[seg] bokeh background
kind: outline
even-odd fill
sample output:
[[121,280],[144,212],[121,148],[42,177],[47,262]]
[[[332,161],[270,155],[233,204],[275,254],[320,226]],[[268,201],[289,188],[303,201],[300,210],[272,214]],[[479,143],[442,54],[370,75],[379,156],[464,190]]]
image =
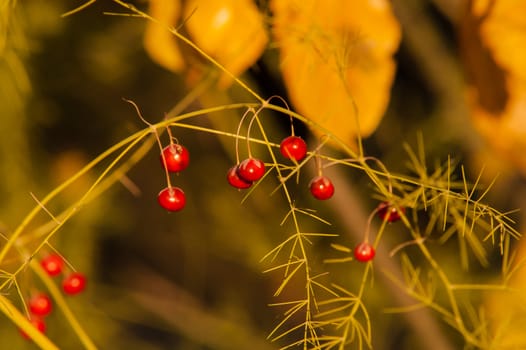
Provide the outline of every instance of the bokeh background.
[[[235,160],[234,140],[185,129],[174,129],[173,134],[191,151],[191,166],[173,180],[185,191],[189,203],[182,213],[167,213],[158,206],[156,196],[165,185],[165,176],[159,165],[159,153],[156,144],[124,178],[88,204],[53,237],[51,243],[76,269],[88,275],[88,288],[85,294],[68,299],[74,312],[101,349],[271,349],[281,346],[265,339],[280,318],[280,311],[269,307],[279,282],[274,275],[261,273],[268,266],[259,260],[285,237],[288,228],[279,225],[288,208],[278,195],[270,195],[277,184],[269,180],[242,203],[243,194],[228,186],[224,176]],[[145,127],[125,98],[135,101],[147,121],[158,122],[189,93],[189,77],[174,73],[153,62],[142,44],[146,20],[103,14],[107,12],[123,12],[123,8],[109,1],[100,1],[66,18],[60,16],[80,3],[59,0],[45,1],[5,1],[0,6],[1,23],[0,104],[0,232],[6,238],[36,204],[31,194],[40,199],[113,144]],[[486,200],[501,211],[524,207],[523,138],[526,110],[515,107],[515,124],[505,129],[497,126],[506,120],[505,113],[479,116],[469,86],[498,90],[498,76],[479,78],[477,71],[498,71],[499,60],[479,62],[480,54],[469,33],[465,12],[467,2],[450,0],[420,1],[393,1],[394,13],[402,28],[402,39],[394,58],[397,65],[388,106],[376,131],[364,140],[366,154],[380,158],[393,172],[406,172],[408,157],[402,146],[406,143],[416,148],[418,135],[422,135],[429,165],[444,163],[449,156],[460,161],[473,182],[482,172],[481,183],[486,185],[499,176]],[[362,173],[346,171],[338,176],[342,190],[333,204],[322,207],[309,198],[306,184],[314,172],[305,171],[294,191],[297,202],[317,208],[332,224],[329,231],[341,234],[340,244],[352,246],[359,238],[367,216],[376,204],[371,187]],[[397,315],[383,313],[384,308],[392,305],[393,297],[378,277],[369,297],[375,349],[425,348],[410,326]],[[263,96],[288,96],[279,67],[278,49],[270,47],[242,77]],[[197,100],[185,107],[189,111],[217,104],[251,101],[237,86],[225,91],[211,87]],[[49,317],[47,335],[63,349],[78,349],[80,345],[59,311]],[[58,214],[84,193],[103,168],[98,167],[78,181],[46,209]],[[15,326],[2,316],[0,331],[1,349],[32,349],[35,345],[20,338]],[[197,124],[234,132],[242,111],[195,119]],[[267,128],[275,143],[290,132],[289,120],[269,117]],[[464,273],[479,274],[490,281],[500,270],[499,255],[495,252],[488,270],[475,266],[470,272],[458,271],[460,279]],[[28,269],[17,278],[23,293],[43,287]],[[464,344],[458,335],[443,324],[439,327],[456,349]],[[320,240],[315,249],[318,260],[331,255],[328,241]],[[402,228],[392,227],[391,245],[404,241]],[[316,139],[299,123],[295,131],[312,142]],[[18,306],[21,302],[12,288],[2,291]],[[522,95],[509,85],[503,89],[518,102]],[[34,230],[51,219],[44,212],[34,223]],[[352,269],[343,264],[335,273],[352,276]],[[28,247],[36,242],[30,229],[26,235]],[[490,56],[498,49],[488,41],[485,46]],[[147,2],[136,1],[136,6],[147,11]],[[268,3],[259,1],[258,8],[268,11]],[[501,76],[514,73],[501,65]],[[18,263],[13,264],[0,267],[7,272]],[[513,216],[520,230],[520,213]],[[448,255],[452,247],[445,245],[442,253]],[[326,226],[312,223],[312,231]],[[510,50],[523,52],[524,45]],[[525,22],[515,30],[522,33]],[[294,288],[287,297],[294,298]]]

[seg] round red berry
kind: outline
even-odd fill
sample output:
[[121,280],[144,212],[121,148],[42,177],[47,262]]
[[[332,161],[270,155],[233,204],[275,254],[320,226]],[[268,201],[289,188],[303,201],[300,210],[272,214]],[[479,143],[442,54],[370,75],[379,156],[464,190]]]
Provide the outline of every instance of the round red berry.
[[[44,333],[45,333],[46,329],[46,325],[44,321],[41,319],[37,317],[32,317],[30,321],[30,322],[39,332]],[[31,339],[31,338],[24,330],[20,329],[20,334],[26,339]]]
[[322,176],[318,176],[311,181],[309,186],[311,194],[318,200],[326,200],[332,197],[334,193],[334,186],[329,178]]
[[387,221],[391,223],[400,220],[401,216],[401,215],[405,213],[405,208],[403,207],[398,207],[398,208],[392,205],[387,202],[384,202],[380,203],[377,209],[378,212],[378,216],[383,220]]
[[51,313],[52,309],[52,302],[50,298],[46,294],[42,293],[38,293],[32,297],[29,301],[29,309],[32,314],[37,316],[44,317]]
[[44,270],[51,276],[55,276],[59,275],[62,271],[64,266],[64,261],[60,255],[56,254],[49,254],[41,260],[41,265]]
[[355,259],[361,262],[367,262],[373,259],[375,255],[375,250],[373,246],[367,242],[362,242],[356,246],[354,252]]
[[184,192],[180,188],[176,187],[167,187],[161,191],[158,195],[158,201],[161,206],[165,209],[173,212],[181,210],[185,207],[186,202],[186,198]]
[[293,159],[298,162],[304,158],[307,152],[307,146],[305,142],[301,137],[295,136],[289,136],[282,140],[280,147],[280,152],[284,157],[289,159]]
[[65,293],[69,295],[74,295],[80,293],[85,289],[86,285],[86,277],[81,273],[77,272],[73,272],[64,278],[62,282],[62,288]]
[[237,171],[237,166],[232,166],[228,171],[227,175],[227,179],[230,185],[236,188],[240,189],[244,189],[249,188],[252,184],[252,182],[246,181],[238,176]]
[[162,150],[161,160],[161,164],[170,172],[179,172],[185,169],[189,165],[190,159],[189,150],[188,152],[187,148],[179,144],[170,144]]
[[265,167],[264,162],[256,158],[248,158],[243,161],[238,165],[237,172],[239,177],[244,180],[248,182],[253,182],[258,180],[264,175],[265,171]]

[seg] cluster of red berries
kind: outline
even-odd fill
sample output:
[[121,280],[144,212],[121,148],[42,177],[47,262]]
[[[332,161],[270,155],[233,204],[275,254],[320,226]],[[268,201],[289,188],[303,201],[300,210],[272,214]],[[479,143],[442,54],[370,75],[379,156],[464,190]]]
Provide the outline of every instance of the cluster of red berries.
[[[86,278],[83,273],[77,272],[69,272],[63,279],[61,285],[63,290],[65,294],[70,295],[75,295],[81,293],[85,289],[86,285]],[[56,254],[49,254],[41,260],[41,267],[46,271],[49,276],[54,277],[59,275],[63,272],[64,266],[64,261],[60,255]]]
[[[262,178],[265,173],[265,167],[264,162],[257,158],[249,157],[238,164],[230,168],[227,173],[227,179],[230,185],[238,189],[246,189],[251,187],[252,183]],[[282,156],[297,163],[304,159],[307,153],[307,143],[299,136],[292,135],[283,139],[280,145],[280,152]],[[317,200],[325,200],[331,198],[334,193],[334,187],[331,181],[328,177],[320,175],[314,178],[309,185],[310,192]]]
[[228,170],[227,177],[228,182],[234,187],[240,189],[246,189],[250,187],[252,183],[261,179],[265,173],[265,166],[264,162],[259,159],[250,157],[241,162],[237,165],[232,167]]
[[[190,155],[188,149],[182,145],[172,143],[163,149],[160,157],[163,168],[170,173],[178,173],[188,167],[190,160]],[[185,207],[186,199],[184,191],[178,187],[172,187],[169,183],[168,187],[164,188],[158,195],[158,203],[165,209],[173,212],[182,210]]]
[[[398,221],[405,212],[405,207],[397,207],[392,205],[387,202],[383,202],[379,204],[376,210],[377,214],[379,218],[390,223]],[[373,259],[375,255],[375,249],[369,242],[365,241],[357,245],[354,250],[354,255],[356,259],[361,262],[367,262]]]
[[[231,167],[227,173],[227,180],[232,187],[239,189],[247,189],[255,182],[261,179],[265,173],[265,164],[262,160],[251,156]],[[187,168],[190,158],[187,148],[179,144],[171,144],[163,149],[161,155],[161,163],[166,171],[172,173],[177,173]],[[282,156],[297,163],[304,159],[307,153],[307,144],[300,136],[291,135],[282,140],[280,144],[280,152]],[[158,203],[168,211],[178,211],[183,209],[186,203],[184,191],[178,187],[173,187],[169,185],[158,194]],[[333,196],[335,189],[331,180],[326,176],[318,175],[309,182],[309,190],[313,197],[319,200],[327,200]],[[390,222],[398,221],[405,210],[403,207],[398,208],[383,201],[376,210],[380,219]],[[354,257],[361,262],[371,261],[375,255],[375,248],[366,241],[357,245],[354,250]]]
[[[249,157],[238,164],[230,168],[227,173],[227,179],[230,185],[239,189],[246,189],[250,187],[252,183],[262,178],[265,173],[265,166],[264,162],[257,158]],[[283,156],[288,159],[292,159],[297,162],[301,160],[306,156],[307,150],[307,146],[304,140],[297,136],[289,136],[282,141],[280,147],[280,151]]]
[[[47,316],[52,312],[53,306],[51,298],[45,292],[37,292],[29,299],[28,304],[30,315],[30,322],[36,329],[42,333],[46,332],[46,324],[43,318]],[[68,295],[75,295],[80,293],[86,288],[86,278],[82,273],[76,272],[71,272],[64,277],[61,284],[63,292]],[[49,254],[41,260],[40,264],[49,276],[54,277],[58,276],[64,271],[64,261],[60,255],[56,254]],[[21,333],[24,338],[28,339],[30,338],[25,332],[21,330]]]

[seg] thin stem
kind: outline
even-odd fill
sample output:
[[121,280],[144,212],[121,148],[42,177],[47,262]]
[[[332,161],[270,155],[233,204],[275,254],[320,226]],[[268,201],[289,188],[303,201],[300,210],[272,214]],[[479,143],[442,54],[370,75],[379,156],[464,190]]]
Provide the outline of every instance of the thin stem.
[[[16,240],[20,238],[25,229],[45,205],[67,188],[73,183],[112,154],[138,138],[142,138],[151,132],[148,128],[145,130],[141,130],[133,134],[104,151],[87,165],[50,192],[25,216],[21,223],[13,232],[0,252],[0,264],[3,262],[7,254],[13,246]],[[207,114],[225,110],[244,108],[248,107],[246,103],[239,103],[223,106],[219,106],[191,112],[187,113],[181,115],[155,124],[155,128],[163,127],[179,120],[183,120]]]
[[[152,124],[147,121],[142,115],[139,108],[135,102],[127,99],[122,99],[126,102],[130,103],[135,109],[137,114],[142,121],[147,125],[148,125],[152,133],[155,137],[157,141],[159,148],[162,160],[164,170],[166,178],[168,188],[171,189],[172,187],[170,178],[168,168],[166,157],[163,151],[163,146],[158,132],[156,127]],[[166,129],[170,137],[170,145],[173,145],[172,141],[171,132],[168,125]]]
[[[245,112],[239,121],[236,133],[235,142],[236,163],[237,164],[241,163],[240,162],[239,151],[239,142],[241,127],[245,119],[249,113],[251,113],[255,114],[255,110],[251,107],[249,107]],[[249,159],[250,157],[250,147],[248,150],[249,154]],[[247,141],[247,146],[248,144],[248,135],[246,139]]]
[[138,10],[134,5],[126,3],[120,0],[112,0],[116,3],[128,9],[137,15],[153,22],[163,27],[174,35],[197,52],[204,57],[204,59],[211,63],[218,68],[224,73],[234,80],[237,84],[254,97],[261,103],[265,103],[265,100],[261,97],[252,89],[245,83],[240,79],[233,74],[228,70],[221,64],[211,56],[205,52],[193,42],[189,39],[180,33],[174,28],[166,25],[162,23],[156,19],[150,16],[142,11]]
[[463,320],[460,309],[454,294],[454,289],[446,274],[440,266],[432,256],[424,242],[415,232],[414,234],[415,238],[415,242],[426,259],[431,266],[434,271],[436,272],[445,288],[446,292],[451,308],[453,319],[457,326],[459,331],[469,343],[476,344],[477,342],[473,337],[470,331],[466,327]]
[[[285,182],[282,187],[283,193],[291,211],[289,212],[292,219],[295,230],[295,239],[289,257],[289,265],[291,262],[292,255],[298,246],[300,255],[299,259],[305,262],[304,266],[306,298],[305,303],[305,318],[303,336],[303,348],[306,350],[308,343],[308,339],[315,339],[316,343],[318,343],[317,337],[315,335],[316,332],[311,323],[312,321],[312,304],[314,300],[312,285],[312,277],[310,273],[310,268],[308,264],[308,255],[304,244],[303,237],[291,195]],[[259,127],[264,141],[267,145],[268,150],[277,173],[278,178],[282,177],[281,171],[276,158],[268,140],[268,138],[259,118],[254,118]],[[314,333],[314,336],[310,337],[309,333]]]
[[62,311],[66,319],[81,342],[86,350],[95,350],[97,348],[69,307],[64,299],[63,294],[58,288],[56,284],[47,274],[34,258],[30,263],[31,268],[43,282],[61,311]]
[[54,344],[43,334],[34,327],[27,318],[27,317],[20,312],[4,295],[0,294],[0,308],[1,312],[9,318],[12,322],[29,336],[41,349],[46,350],[58,350],[59,348]]

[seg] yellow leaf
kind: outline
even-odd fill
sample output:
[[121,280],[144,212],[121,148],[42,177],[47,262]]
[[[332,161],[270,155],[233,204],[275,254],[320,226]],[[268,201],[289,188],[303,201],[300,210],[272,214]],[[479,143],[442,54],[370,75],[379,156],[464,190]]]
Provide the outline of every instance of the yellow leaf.
[[526,1],[510,0],[489,1],[485,0],[473,0],[463,22],[461,40],[464,58],[469,80],[467,91],[468,101],[474,125],[495,152],[526,174],[526,108],[526,14]]
[[357,1],[335,0],[272,0],[271,7],[274,17],[274,35],[280,49],[282,74],[291,100],[296,110],[307,117],[317,122],[348,144],[353,144],[357,135],[368,136],[375,130],[384,113],[390,97],[390,90],[395,70],[395,63],[392,57],[399,44],[401,34],[399,25],[393,15],[388,1],[380,0]]
[[[252,0],[188,0],[185,7],[186,28],[192,40],[204,51],[215,59],[236,77],[255,63],[265,49],[268,41],[268,37],[263,22],[263,18],[254,4]],[[223,73],[219,82],[220,87],[228,87],[232,81],[231,77]]]
[[[467,97],[473,123],[499,161],[506,161],[526,174],[526,80],[526,10],[526,0],[471,0],[462,22],[460,38],[464,62],[468,76]],[[488,292],[484,302],[493,332],[492,349],[526,349],[526,335],[523,330],[526,318],[526,242],[522,240],[518,243],[513,275],[507,283],[509,290]]]
[[173,34],[168,31],[166,27],[172,27],[178,22],[181,12],[181,5],[180,0],[150,0],[149,5],[149,14],[160,23],[148,22],[145,30],[143,42],[146,51],[154,62],[167,69],[174,72],[180,72],[185,68],[185,63],[175,38]]
[[498,0],[500,1],[476,0],[473,5],[473,14],[482,20],[480,27],[480,34],[486,44],[492,53],[497,64],[514,75],[526,80],[526,52],[524,44],[526,43],[526,1],[520,0]]

